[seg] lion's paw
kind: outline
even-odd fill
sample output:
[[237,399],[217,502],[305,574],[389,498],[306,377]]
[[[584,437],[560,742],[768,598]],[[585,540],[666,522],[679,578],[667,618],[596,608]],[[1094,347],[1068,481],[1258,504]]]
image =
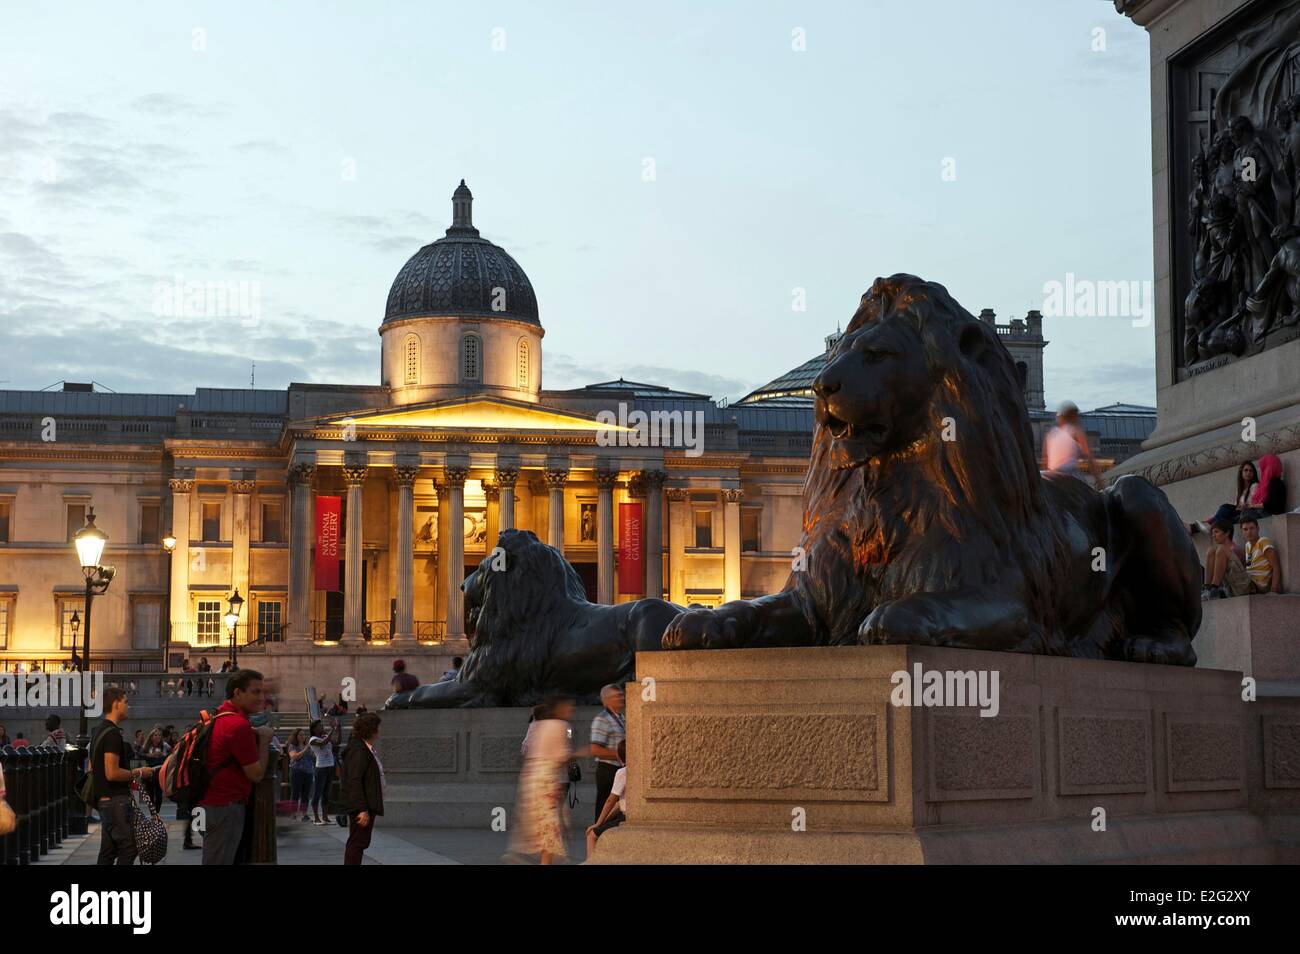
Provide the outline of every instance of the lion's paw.
[[1189,640],[1184,637],[1170,638],[1142,637],[1129,638],[1124,644],[1125,656],[1127,661],[1172,665],[1194,666],[1198,657]]
[[712,610],[697,609],[682,612],[670,622],[666,628],[661,641],[662,648],[675,650],[733,648],[737,645],[735,619]]

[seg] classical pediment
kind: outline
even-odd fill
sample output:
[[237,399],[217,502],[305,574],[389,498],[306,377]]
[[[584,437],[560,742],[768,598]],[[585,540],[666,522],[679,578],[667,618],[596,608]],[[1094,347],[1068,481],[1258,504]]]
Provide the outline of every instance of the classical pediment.
[[603,430],[627,430],[615,424],[606,424],[585,415],[540,405],[494,398],[479,397],[360,412],[322,419],[320,423],[328,426],[369,428],[450,429],[473,431],[576,431],[588,433]]

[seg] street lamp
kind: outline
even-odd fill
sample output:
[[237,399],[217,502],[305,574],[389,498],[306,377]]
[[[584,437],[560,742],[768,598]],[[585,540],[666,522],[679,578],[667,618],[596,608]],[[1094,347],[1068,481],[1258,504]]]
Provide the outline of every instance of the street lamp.
[[[169,564],[167,576],[167,591],[165,611],[167,623],[164,650],[162,664],[164,673],[169,672],[170,668],[170,645],[173,627],[173,621],[171,617],[172,589],[172,569]],[[173,558],[177,540],[173,533],[169,533],[161,539],[161,544],[169,558]]]
[[78,635],[80,630],[81,620],[78,613],[75,609],[73,614],[69,621],[69,625],[72,632],[72,671],[79,672],[81,668],[76,649]]
[[[106,591],[115,574],[115,567],[101,565],[101,561],[108,538],[107,534],[95,525],[94,507],[89,507],[86,523],[74,536],[74,544],[86,583],[85,594],[84,637],[82,657],[83,671],[91,671],[91,621],[93,597]],[[84,753],[89,743],[86,701],[83,695],[79,722],[78,745]],[[76,626],[74,622],[74,653]]]
[[244,601],[236,587],[228,602],[229,604],[224,618],[230,633],[230,658],[233,669],[237,666],[236,631]]

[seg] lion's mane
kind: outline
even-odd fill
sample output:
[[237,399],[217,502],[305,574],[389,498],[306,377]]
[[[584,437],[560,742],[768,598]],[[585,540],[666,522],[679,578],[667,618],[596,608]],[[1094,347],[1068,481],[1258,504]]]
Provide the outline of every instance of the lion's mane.
[[[786,586],[801,589],[818,642],[853,643],[861,621],[879,604],[916,592],[949,590],[990,583],[1008,572],[1020,571],[1036,637],[1060,638],[1051,594],[1066,578],[1066,540],[1048,511],[1021,389],[1012,359],[992,329],[961,307],[941,285],[903,274],[875,280],[829,360],[836,358],[852,333],[871,322],[904,321],[920,337],[932,382],[927,431],[906,448],[849,469],[835,469],[831,463],[832,435],[820,422],[816,425],[811,460],[804,490],[803,550],[808,572],[796,569]],[[1062,652],[1063,645],[1039,645],[1039,652]]]

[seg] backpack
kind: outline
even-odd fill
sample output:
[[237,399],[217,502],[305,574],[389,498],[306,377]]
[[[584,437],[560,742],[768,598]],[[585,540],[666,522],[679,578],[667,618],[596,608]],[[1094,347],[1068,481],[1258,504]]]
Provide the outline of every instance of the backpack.
[[90,748],[90,753],[87,771],[79,775],[75,784],[75,791],[78,799],[88,807],[95,808],[97,801],[94,780],[94,763],[97,753],[102,752],[102,744],[107,736],[108,731],[121,731],[104,729],[99,732]]
[[172,801],[193,807],[198,804],[204,796],[214,773],[209,770],[207,763],[207,755],[215,722],[221,717],[234,714],[230,712],[219,712],[212,716],[205,710],[200,713],[200,721],[189,727],[164,761],[160,773],[160,783],[163,794]]

